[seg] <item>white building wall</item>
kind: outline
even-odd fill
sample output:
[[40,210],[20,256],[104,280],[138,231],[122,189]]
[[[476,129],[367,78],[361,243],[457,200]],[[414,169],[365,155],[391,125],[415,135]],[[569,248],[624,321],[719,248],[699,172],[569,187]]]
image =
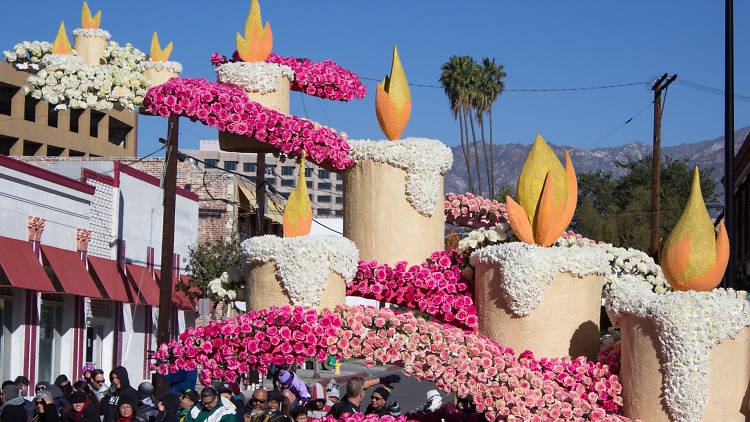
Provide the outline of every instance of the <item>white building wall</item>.
[[90,216],[91,214],[90,225],[91,235],[88,247],[88,253],[94,256],[110,259],[116,259],[116,233],[113,233],[113,226],[116,217],[114,208],[117,203],[119,206],[119,189],[96,180],[89,180],[88,183],[96,188],[91,205]]

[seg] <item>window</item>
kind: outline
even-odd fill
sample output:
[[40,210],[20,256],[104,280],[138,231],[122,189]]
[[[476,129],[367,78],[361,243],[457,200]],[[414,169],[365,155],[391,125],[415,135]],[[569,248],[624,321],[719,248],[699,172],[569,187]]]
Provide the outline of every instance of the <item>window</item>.
[[281,193],[282,196],[286,199],[288,199],[291,193],[292,192],[284,192],[286,193]]
[[257,181],[257,177],[255,176],[250,176],[249,179],[251,182],[252,183],[256,183]]
[[330,175],[330,173],[328,170],[320,169],[318,171],[318,177],[321,179],[328,179]]
[[335,216],[338,217],[342,217],[343,215],[343,210],[336,210],[335,212]]
[[338,204],[343,204],[343,196],[337,196],[335,199],[335,203]]
[[61,156],[64,151],[64,148],[51,146],[52,145],[48,145],[47,148],[47,156]]
[[330,190],[331,188],[331,184],[326,182],[320,182],[322,183],[318,183],[318,189],[321,190]]
[[0,83],[0,114],[2,114],[10,116],[12,113],[12,99],[14,95],[18,92],[19,88],[15,86],[2,83]]
[[35,122],[37,104],[41,101],[39,100],[27,95],[25,96],[24,113],[24,118],[26,121]]
[[105,117],[105,114],[91,109],[90,116],[90,136],[96,138],[100,135],[98,130],[100,121]]
[[234,171],[238,168],[237,167],[238,162],[236,161],[224,161],[224,168],[225,170]]
[[313,173],[313,169],[311,168],[305,168],[305,177],[308,177],[306,178],[312,177]]
[[[10,356],[11,347],[12,319],[12,300],[0,298],[0,356]],[[11,376],[9,364],[10,359],[3,359],[3,361],[0,365],[0,379],[12,379]]]
[[47,123],[49,127],[58,127],[58,111],[54,109],[56,106],[52,104],[48,104],[48,112]]
[[276,179],[274,178],[270,178],[266,179],[266,184],[270,186],[275,187],[276,185]]
[[313,182],[311,181],[307,181],[306,184],[308,189],[312,189],[313,187]]
[[294,179],[281,179],[281,186],[284,187],[293,187],[294,185]]
[[102,360],[102,345],[104,337],[104,328],[103,323],[91,323],[86,330],[86,345],[85,350],[86,362],[93,362],[98,365],[101,365]]
[[39,331],[38,356],[37,366],[38,370],[38,376],[40,380],[54,379],[60,372],[59,368],[62,326],[62,306],[59,304],[47,303],[43,302],[40,306]]
[[337,173],[337,175],[336,180],[340,181],[343,180],[343,174],[339,173]]
[[255,172],[256,170],[256,163],[252,163],[247,162],[243,163],[243,171],[246,172]]
[[282,166],[282,175],[285,176],[293,176],[294,174],[294,167],[292,166]]
[[84,111],[83,109],[71,109],[69,115],[70,115],[69,130],[72,132],[78,133],[79,131],[79,120]]
[[325,208],[320,208],[318,211],[318,216],[330,216],[331,214],[331,209]]
[[318,198],[318,202],[323,203],[330,203],[331,201],[331,196],[329,195],[320,195],[316,198]]
[[266,174],[275,174],[277,165],[267,165],[266,164],[265,169]]
[[[11,137],[0,135],[0,154],[5,155],[11,155],[11,150],[16,143],[20,139]],[[310,183],[312,182],[307,182]]]
[[25,140],[23,146],[23,155],[26,156],[33,156],[37,154],[42,145],[41,143]]
[[85,152],[73,150],[74,149],[69,149],[69,156],[72,157],[83,157],[85,156]]
[[218,167],[219,160],[217,159],[206,159],[205,162],[205,167],[208,168],[214,168]]
[[336,187],[336,191],[340,192],[343,191],[343,184],[337,184]]
[[125,148],[127,138],[129,134],[132,129],[132,127],[110,116],[108,120],[109,127],[108,140],[111,143],[120,147]]

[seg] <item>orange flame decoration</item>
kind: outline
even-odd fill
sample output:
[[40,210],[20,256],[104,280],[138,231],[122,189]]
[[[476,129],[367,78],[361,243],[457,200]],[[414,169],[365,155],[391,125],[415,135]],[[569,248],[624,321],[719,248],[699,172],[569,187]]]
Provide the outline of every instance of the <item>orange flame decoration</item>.
[[161,49],[156,30],[153,35],[150,49],[151,55],[151,61],[156,62],[166,62],[171,54],[173,47],[173,43],[171,40],[169,43],[164,49]]
[[87,29],[97,29],[100,27],[101,15],[101,11],[97,11],[96,15],[92,18],[91,12],[86,2],[84,0],[82,11],[81,20],[82,24],[82,28]]
[[251,7],[245,26],[244,33],[244,37],[239,33],[237,33],[237,50],[241,59],[246,62],[264,62],[269,55],[271,51],[273,43],[273,37],[269,22],[268,21],[263,29],[259,3],[258,0],[252,0]]
[[304,236],[310,233],[312,222],[312,215],[311,204],[307,189],[305,174],[305,152],[303,151],[298,174],[297,185],[288,198],[284,211],[283,218],[283,233],[285,237],[289,237]]
[[72,54],[72,47],[68,39],[63,20],[61,22],[58,33],[52,46],[52,54]]
[[727,232],[723,220],[719,225],[717,234],[704,203],[700,186],[700,177],[697,165],[693,175],[691,191],[685,208],[674,228],[666,240],[662,242],[660,249],[660,263],[666,279],[675,290],[687,290],[708,291],[713,289],[720,283],[728,263],[730,245]]
[[576,207],[577,197],[577,182],[575,173],[569,154],[565,150],[566,164],[565,170],[552,150],[540,135],[537,135],[518,179],[518,196],[520,204],[514,201],[510,196],[505,197],[509,222],[513,231],[520,240],[530,244],[535,244],[545,247],[555,242],[567,227],[572,219]]
[[411,100],[409,86],[395,45],[394,44],[392,66],[390,76],[386,75],[383,80],[377,84],[376,95],[376,115],[381,128],[389,140],[395,140],[399,139],[409,121],[411,110]]

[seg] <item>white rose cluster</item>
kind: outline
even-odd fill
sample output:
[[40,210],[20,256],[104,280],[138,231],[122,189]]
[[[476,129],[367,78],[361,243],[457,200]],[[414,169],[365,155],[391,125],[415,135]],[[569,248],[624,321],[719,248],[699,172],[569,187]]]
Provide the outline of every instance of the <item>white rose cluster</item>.
[[120,46],[115,42],[109,42],[103,55],[104,65],[88,66],[76,55],[61,55],[51,54],[51,44],[44,42],[23,42],[15,46],[13,52],[4,52],[5,59],[19,68],[25,66],[41,70],[28,78],[24,93],[38,99],[42,99],[54,105],[56,110],[90,108],[102,111],[110,110],[116,106],[125,109],[135,109],[141,104],[149,87],[149,82],[143,77],[138,69],[139,64],[149,59],[145,54],[128,43],[124,46]]
[[482,228],[472,231],[465,237],[460,240],[458,244],[458,250],[463,251],[471,251],[493,244],[509,241],[513,238],[513,234],[508,223],[506,222],[501,222],[497,225],[490,228]]
[[628,315],[653,321],[663,356],[664,379],[662,388],[664,400],[673,420],[696,422],[703,420],[703,415],[708,399],[708,384],[709,360],[712,347],[730,338],[736,337],[739,332],[750,325],[750,300],[746,292],[718,288],[708,292],[676,291],[657,294],[636,275],[624,275],[613,285],[605,306],[613,325],[618,326],[622,317]]
[[7,62],[13,65],[20,70],[39,70],[41,61],[44,56],[51,53],[52,48],[52,44],[48,42],[32,41],[34,42],[24,41],[15,45],[12,50],[7,50],[3,51],[3,56]]
[[442,190],[442,176],[451,168],[453,160],[451,149],[446,146],[438,140],[422,138],[406,138],[401,140],[389,141],[353,140],[348,142],[351,148],[349,155],[355,162],[368,159],[377,162],[382,162],[406,171],[406,181],[405,192],[407,201],[421,214],[429,217],[435,213],[438,202],[441,208],[437,211],[442,212],[443,195]]
[[274,63],[258,62],[230,62],[218,66],[215,71],[217,77],[217,81],[223,84],[231,85],[241,87],[247,91],[263,94],[276,91],[279,85],[279,80],[282,76],[286,76],[292,82],[295,77],[295,72],[288,66]]
[[228,272],[224,272],[221,276],[211,281],[207,285],[208,291],[213,300],[234,300],[237,296],[237,292],[229,287],[232,281]]

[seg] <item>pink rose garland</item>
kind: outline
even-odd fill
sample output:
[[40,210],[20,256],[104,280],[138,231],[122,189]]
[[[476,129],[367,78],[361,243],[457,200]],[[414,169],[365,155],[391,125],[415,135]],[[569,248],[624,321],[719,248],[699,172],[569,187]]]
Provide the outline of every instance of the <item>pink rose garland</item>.
[[491,200],[469,193],[462,195],[457,195],[451,192],[446,195],[444,203],[445,219],[446,223],[464,227],[475,228],[473,229],[492,227],[503,221],[507,221],[507,212],[505,204],[495,200]]
[[478,326],[476,313],[469,284],[462,280],[462,265],[465,261],[465,257],[455,251],[438,251],[422,264],[408,267],[406,262],[398,262],[393,268],[386,264],[378,265],[376,261],[360,261],[358,271],[354,279],[347,284],[347,295],[373,299],[424,312],[434,317],[439,321],[476,332]]
[[319,126],[308,120],[277,112],[249,100],[242,88],[229,86],[201,79],[187,78],[173,78],[164,84],[150,88],[143,102],[143,107],[153,114],[165,117],[176,115],[188,117],[192,121],[199,121],[220,131],[250,137],[259,142],[276,146],[281,153],[290,156],[300,156],[303,150],[307,152],[307,158],[317,164],[343,170],[353,165],[353,161],[348,155],[350,148],[346,141],[333,131],[327,128]]
[[405,375],[434,382],[439,389],[456,392],[461,397],[470,396],[479,412],[486,412],[487,420],[532,420],[538,419],[623,421],[628,419],[606,413],[618,411],[622,402],[620,385],[617,376],[611,374],[606,364],[588,362],[585,358],[542,359],[537,361],[529,351],[516,356],[511,349],[505,349],[493,342],[455,327],[418,318],[411,313],[397,313],[392,310],[341,306],[332,311],[325,309],[318,315],[315,310],[286,307],[255,311],[203,327],[187,329],[178,340],[163,345],[151,356],[159,362],[167,359],[167,364],[151,365],[161,373],[175,372],[180,369],[192,370],[200,366],[199,376],[202,384],[208,385],[214,377],[232,381],[244,376],[252,366],[264,373],[270,363],[300,364],[310,357],[324,361],[328,355],[346,358],[363,358],[367,366],[395,364],[402,366]]

